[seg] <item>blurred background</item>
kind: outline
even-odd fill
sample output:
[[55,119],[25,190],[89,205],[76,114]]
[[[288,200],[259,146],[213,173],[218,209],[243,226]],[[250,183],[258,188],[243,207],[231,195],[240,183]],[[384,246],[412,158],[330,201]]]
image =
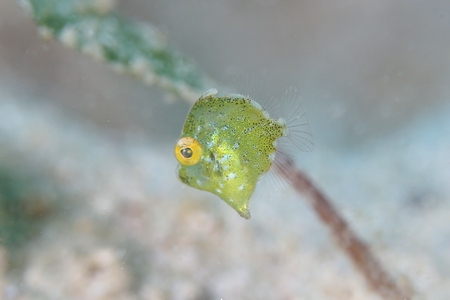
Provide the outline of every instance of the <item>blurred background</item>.
[[[42,39],[31,17],[13,0],[0,2],[0,240],[0,282],[4,299],[378,299],[335,244],[308,204],[289,190],[271,198],[252,199],[252,220],[244,220],[217,197],[183,186],[176,177],[173,150],[190,105],[156,88],[119,73],[53,40]],[[314,152],[296,154],[296,162],[332,200],[357,232],[370,244],[376,254],[398,280],[413,287],[422,299],[446,299],[450,293],[450,53],[450,4],[446,1],[333,1],[223,0],[203,1],[115,0],[116,13],[133,20],[152,23],[165,35],[170,45],[192,59],[208,75],[221,85],[228,74],[260,74],[263,87],[280,96],[290,85],[297,88],[307,110],[315,141]]]

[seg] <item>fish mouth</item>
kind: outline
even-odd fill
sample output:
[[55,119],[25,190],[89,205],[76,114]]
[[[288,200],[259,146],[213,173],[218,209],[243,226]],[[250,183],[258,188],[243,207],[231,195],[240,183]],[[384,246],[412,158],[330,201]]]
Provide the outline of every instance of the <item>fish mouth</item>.
[[182,174],[178,172],[178,177],[181,182],[187,184],[190,182],[189,177]]
[[179,163],[176,169],[176,173],[179,180],[183,183],[188,184],[190,181],[189,177],[184,166],[180,163]]

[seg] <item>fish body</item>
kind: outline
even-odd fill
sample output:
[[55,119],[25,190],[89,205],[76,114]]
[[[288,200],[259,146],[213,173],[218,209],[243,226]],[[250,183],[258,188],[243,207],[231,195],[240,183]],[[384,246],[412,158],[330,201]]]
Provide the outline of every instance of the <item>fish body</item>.
[[183,126],[182,134],[175,147],[175,155],[179,163],[178,172],[179,179],[184,183],[194,188],[210,192],[218,196],[240,214],[243,218],[250,219],[249,205],[250,199],[261,176],[268,172],[274,162],[277,146],[277,141],[280,137],[287,136],[289,131],[284,119],[271,119],[269,113],[263,109],[258,103],[248,97],[240,95],[216,96],[217,90],[212,89],[203,94],[192,107]]

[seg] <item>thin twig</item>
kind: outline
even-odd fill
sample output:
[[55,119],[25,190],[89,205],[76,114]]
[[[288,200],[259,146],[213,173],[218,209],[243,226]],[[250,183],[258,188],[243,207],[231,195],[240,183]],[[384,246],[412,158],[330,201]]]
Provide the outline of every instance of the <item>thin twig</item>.
[[390,299],[395,300],[412,298],[412,291],[401,288],[390,276],[373,254],[370,249],[363,240],[359,238],[322,192],[318,190],[306,176],[294,167],[292,163],[288,160],[284,160],[282,164],[295,190],[308,198],[319,218],[330,228],[332,233],[338,244],[349,257],[358,270],[362,273],[371,289],[380,295],[384,299]]

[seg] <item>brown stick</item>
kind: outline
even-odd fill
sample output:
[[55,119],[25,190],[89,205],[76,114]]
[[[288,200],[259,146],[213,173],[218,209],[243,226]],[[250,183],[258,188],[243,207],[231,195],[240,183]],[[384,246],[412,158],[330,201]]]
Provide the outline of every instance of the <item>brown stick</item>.
[[402,300],[411,299],[412,295],[411,291],[400,288],[384,269],[379,261],[375,257],[368,246],[363,242],[349,226],[347,222],[342,218],[332,204],[313,184],[306,176],[294,167],[290,161],[285,160],[281,162],[283,170],[286,174],[297,192],[306,196],[310,201],[315,211],[320,218],[331,230],[334,237],[339,245],[349,257],[358,270],[362,273],[371,289],[380,295],[383,299]]

